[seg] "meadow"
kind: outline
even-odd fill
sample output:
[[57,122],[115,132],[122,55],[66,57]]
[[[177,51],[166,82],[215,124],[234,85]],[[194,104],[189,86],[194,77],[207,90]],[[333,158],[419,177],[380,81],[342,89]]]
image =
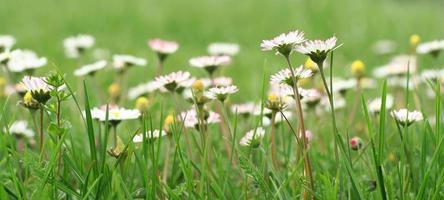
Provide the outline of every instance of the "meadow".
[[[444,59],[441,51],[444,47],[444,3],[437,0],[358,0],[319,0],[315,1],[297,0],[222,0],[106,1],[0,0],[0,104],[0,199],[444,199],[444,170],[443,129]],[[31,49],[35,55],[19,49]]]

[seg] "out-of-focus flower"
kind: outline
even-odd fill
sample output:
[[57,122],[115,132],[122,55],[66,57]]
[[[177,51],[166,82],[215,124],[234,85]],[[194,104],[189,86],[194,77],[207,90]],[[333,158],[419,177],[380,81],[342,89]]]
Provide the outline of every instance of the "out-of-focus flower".
[[8,49],[7,49],[3,51],[0,51],[0,65],[4,64],[5,65],[7,64],[11,56],[10,50]]
[[269,109],[275,112],[278,112],[282,110],[286,107],[286,103],[285,102],[282,98],[282,97],[276,94],[272,93],[273,94],[269,94],[267,99],[266,106]]
[[348,90],[355,88],[357,84],[357,80],[355,79],[346,79],[334,78],[333,81],[333,90],[332,88],[333,93],[338,93],[344,95],[347,91]]
[[105,60],[101,60],[91,64],[85,65],[75,70],[74,73],[75,76],[84,76],[89,75],[93,76],[96,72],[106,67],[107,63]]
[[32,111],[34,111],[40,108],[39,102],[36,101],[33,97],[31,93],[32,92],[25,92],[25,93],[22,100],[18,102],[20,103],[19,104]]
[[217,99],[222,102],[224,102],[228,96],[235,93],[240,90],[236,87],[238,86],[230,85],[232,86],[217,86],[209,89],[209,96],[213,98]]
[[283,33],[270,40],[263,40],[260,46],[261,46],[262,50],[265,51],[276,51],[276,54],[281,54],[285,56],[288,56],[292,52],[296,45],[298,45],[304,42],[305,41],[304,34],[304,33],[298,30],[297,30],[287,33]]
[[14,37],[10,35],[0,35],[0,52],[2,52],[6,50],[10,50],[12,47],[16,42],[16,41],[15,37]]
[[22,136],[29,138],[32,138],[35,134],[33,130],[29,128],[28,129],[28,125],[27,121],[21,120],[17,121],[16,121],[10,125],[9,129],[9,133],[12,134],[14,134],[21,137]]
[[[306,130],[305,132],[305,136],[308,142],[311,142],[312,141],[314,136],[312,132],[310,130]],[[300,138],[304,137],[302,136],[302,132],[299,133],[299,138]]]
[[120,55],[114,55],[113,58],[113,62],[112,64],[115,69],[119,71],[124,71],[128,68],[134,66],[145,66],[147,63],[146,59],[142,58],[140,58],[130,55],[124,55],[118,54]]
[[[275,124],[280,124],[278,123],[285,122],[287,118],[289,121],[293,116],[294,115],[290,112],[288,111],[284,111],[282,112],[276,113],[275,120]],[[264,113],[265,116],[263,116],[262,121],[262,125],[265,126],[270,126],[271,124],[271,120],[272,114],[268,113],[269,109],[266,109]]]
[[316,89],[307,89],[301,91],[301,102],[306,104],[307,105],[312,108],[313,107],[317,105],[321,100],[322,98],[322,94]]
[[135,106],[139,111],[143,113],[148,111],[149,105],[149,100],[145,97],[138,97],[136,100],[136,106]]
[[265,135],[265,131],[262,127],[258,127],[258,128],[250,130],[241,138],[239,143],[240,143],[241,146],[249,146],[253,148],[255,148],[259,147],[261,140],[264,136]]
[[119,100],[120,94],[121,89],[119,83],[114,82],[114,83],[111,84],[108,88],[108,93],[110,97],[113,102],[117,102],[118,98]]
[[421,72],[421,79],[425,81],[429,80],[433,80],[434,81],[439,80],[444,77],[444,69],[438,69],[440,70],[434,69],[428,69],[430,70],[425,70]]
[[[155,79],[158,84],[163,87],[164,87],[171,92],[174,92],[180,87],[187,83],[190,79],[191,74],[189,72],[177,71],[178,72],[173,72],[167,75],[161,76],[156,77]],[[192,84],[191,82],[190,86]]]
[[409,111],[406,109],[400,109],[398,110],[393,110],[391,113],[392,117],[400,124],[403,126],[408,126],[415,122],[420,121],[421,121],[424,119],[422,113],[418,111]]
[[379,40],[373,44],[372,49],[375,54],[382,55],[390,54],[396,51],[397,45],[394,41],[385,39],[386,40]]
[[52,90],[52,86],[48,85],[44,77],[39,77],[25,76],[22,80],[22,82],[25,87],[27,91],[31,93],[33,98],[42,104],[46,104],[47,101],[51,98],[50,91]]
[[[110,105],[108,108],[108,120],[111,124],[116,125],[122,121],[127,120],[135,119],[139,118],[141,114],[139,110],[135,109],[127,109],[119,107],[114,105]],[[91,114],[93,119],[96,119],[102,122],[106,122],[106,105],[104,105],[99,108],[95,107],[96,108],[91,109]]]
[[160,89],[162,86],[161,84],[155,81],[148,81],[150,82],[140,84],[134,87],[129,89],[128,95],[129,99],[136,99],[136,98],[153,92],[156,90]]
[[363,61],[361,60],[355,60],[351,65],[351,69],[352,75],[358,79],[362,78],[365,74],[365,65]]
[[238,44],[234,43],[223,43],[217,42],[219,43],[211,43],[208,47],[208,53],[211,55],[222,55],[233,56],[237,54],[239,52],[240,48]]
[[294,75],[295,80],[298,81],[298,80],[311,77],[313,74],[311,70],[309,69],[307,69],[302,66],[301,66],[297,68],[293,68],[293,74],[292,74],[291,70],[287,68],[283,69],[277,73],[272,75],[271,74],[270,82],[278,84],[286,84],[292,87],[294,86],[293,78],[292,76]]
[[205,87],[214,86],[228,86],[233,84],[233,82],[232,78],[223,76],[219,76],[221,77],[214,77],[212,80],[207,78],[201,79],[200,79],[203,83]]
[[170,133],[171,126],[175,123],[175,120],[174,115],[170,114],[166,116],[164,122],[164,126],[163,124],[164,130],[168,133]]
[[90,35],[82,34],[66,38],[63,43],[64,45],[65,53],[68,58],[76,58],[80,57],[82,53],[86,50],[90,48],[94,45],[95,41],[94,37]]
[[148,41],[148,44],[151,49],[158,54],[158,57],[161,62],[163,62],[169,54],[171,54],[177,51],[179,47],[179,45],[177,42],[173,41],[169,41],[156,38]]
[[418,54],[430,54],[433,56],[437,57],[442,49],[444,49],[444,40],[435,40],[433,41],[421,43],[417,46],[416,50]]
[[324,62],[326,58],[328,53],[338,47],[336,45],[337,38],[333,36],[333,37],[330,38],[324,41],[322,40],[313,40],[307,41],[303,44],[296,47],[297,51],[310,57],[312,61],[313,61],[319,65],[323,63]]
[[410,45],[413,49],[417,49],[416,48],[421,41],[421,39],[419,35],[415,34],[414,34],[410,36],[409,41]]
[[[369,102],[368,107],[369,112],[376,114],[380,113],[381,110],[382,98],[377,98]],[[392,108],[394,104],[394,98],[390,95],[386,95],[386,110],[388,110]]]
[[258,105],[253,102],[246,102],[248,103],[238,104],[233,104],[231,107],[231,111],[232,113],[236,113],[236,112],[241,115],[247,116],[253,114],[258,107],[260,108],[260,105]]
[[[150,130],[145,133],[145,137],[147,140],[156,139],[166,135],[168,134],[163,130],[157,130],[157,129],[152,131]],[[141,134],[138,134],[133,137],[133,141],[134,143],[138,143],[143,142],[143,133],[139,133]]]
[[352,137],[354,138],[351,138],[349,142],[351,149],[356,151],[361,149],[363,145],[363,142],[361,138],[357,137]]
[[[192,107],[190,110],[181,113],[179,120],[183,120],[184,124],[185,127],[190,128],[194,128],[199,129],[199,117],[196,111],[196,108]],[[214,112],[210,111],[208,113],[207,111],[203,117],[204,122],[201,123],[210,124],[219,123],[220,121],[220,115]]]
[[11,52],[10,51],[9,59],[7,64],[8,68],[11,72],[32,72],[32,70],[42,67],[47,64],[47,59],[43,57],[38,57],[36,53],[30,50],[25,50],[17,49]]
[[201,68],[205,69],[211,76],[214,72],[214,71],[218,69],[219,67],[227,65],[231,63],[231,58],[228,56],[201,56],[199,57],[195,57],[190,59],[189,62],[190,65],[197,68]]
[[314,73],[315,73],[319,70],[317,64],[314,62],[308,57],[303,66],[308,69],[312,71]]
[[387,85],[391,87],[394,87],[407,89],[407,85],[409,90],[413,90],[416,87],[414,82],[413,81],[414,77],[413,76],[409,78],[408,83],[407,81],[407,77],[403,76],[399,77],[395,76],[387,79]]
[[412,73],[416,72],[417,66],[417,60],[415,56],[405,55],[400,55],[395,57],[387,64],[379,67],[374,70],[373,73],[375,77],[379,78],[391,76],[395,76],[407,74],[408,70],[411,74]]

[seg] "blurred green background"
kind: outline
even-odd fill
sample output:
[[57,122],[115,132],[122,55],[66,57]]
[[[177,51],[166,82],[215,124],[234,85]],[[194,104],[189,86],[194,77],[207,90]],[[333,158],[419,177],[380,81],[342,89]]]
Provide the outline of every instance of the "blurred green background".
[[[241,53],[234,58],[234,63],[224,70],[225,74],[233,76],[235,83],[240,86],[242,93],[235,98],[245,100],[258,95],[263,75],[275,72],[284,65],[283,59],[270,52],[261,52],[259,45],[262,39],[269,39],[280,33],[297,29],[304,30],[308,39],[323,38],[335,35],[339,38],[339,42],[344,44],[336,53],[335,63],[338,75],[348,76],[348,66],[351,61],[358,58],[364,60],[369,67],[382,64],[389,58],[375,55],[370,48],[374,42],[381,39],[389,39],[398,43],[397,52],[407,52],[409,35],[416,33],[425,41],[442,38],[444,31],[444,1],[424,0],[420,1],[406,0],[243,0],[165,0],[153,1],[130,0],[0,0],[0,34],[12,34],[18,38],[17,48],[27,48],[35,50],[39,55],[46,56],[63,71],[71,75],[74,68],[79,64],[75,61],[65,58],[62,44],[63,38],[80,33],[87,33],[96,37],[96,47],[109,49],[110,53],[125,53],[149,58],[149,67],[134,69],[130,71],[130,86],[154,78],[155,56],[147,46],[147,39],[157,37],[179,41],[180,50],[167,61],[166,71],[188,70],[199,76],[205,76],[203,71],[189,67],[188,58],[205,54],[208,43],[218,41],[234,42],[241,44]],[[98,76],[105,86],[112,81],[113,74],[112,69]],[[306,59],[298,55],[293,58],[295,63],[303,63]],[[83,61],[84,63],[93,62],[91,58]],[[50,66],[46,70],[42,69],[38,73],[44,74]]]

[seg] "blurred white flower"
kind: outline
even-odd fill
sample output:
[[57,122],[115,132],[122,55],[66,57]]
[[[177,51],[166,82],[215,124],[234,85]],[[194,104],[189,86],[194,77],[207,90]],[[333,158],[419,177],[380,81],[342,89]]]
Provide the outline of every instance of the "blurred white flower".
[[169,41],[156,38],[148,41],[148,44],[151,49],[157,53],[167,55],[176,52],[179,47],[178,43],[174,41]]
[[297,30],[287,33],[283,33],[270,40],[263,40],[260,46],[261,46],[262,50],[265,51],[269,51],[273,50],[276,51],[276,54],[281,54],[285,56],[288,56],[293,50],[295,46],[300,44],[304,42],[305,41],[304,34],[304,33],[298,30]]
[[301,102],[311,107],[316,105],[320,102],[322,98],[322,94],[316,89],[305,89],[307,90],[302,90],[301,93],[302,99],[301,97]]
[[372,49],[374,53],[380,55],[384,55],[392,53],[395,51],[397,46],[395,42],[391,40],[378,40],[378,41],[374,43]]
[[189,62],[190,65],[197,68],[202,68],[206,70],[209,74],[211,74],[219,67],[227,65],[231,63],[231,58],[228,56],[201,56],[199,57],[195,57],[190,59]]
[[413,77],[413,76],[409,78],[409,82],[407,84],[407,77],[402,76],[398,77],[399,76],[395,76],[387,79],[387,85],[393,87],[402,88],[406,89],[408,85],[409,90],[413,90],[416,87],[414,82],[413,81],[415,77]]
[[[380,113],[381,110],[382,98],[377,98],[375,99],[370,101],[368,105],[368,110],[370,113],[374,113],[376,114]],[[394,99],[391,95],[387,94],[386,99],[386,110],[388,110],[392,108],[394,104]]]
[[161,86],[166,88],[167,89],[172,92],[176,90],[177,89],[191,79],[190,78],[191,74],[189,72],[177,71],[178,72],[173,72],[167,75],[161,76],[156,77],[155,79],[157,83]]
[[150,81],[150,82],[140,84],[136,86],[129,89],[128,94],[129,99],[131,99],[132,100],[144,95],[154,92],[156,90],[161,88],[162,87],[158,82],[154,81]]
[[80,34],[78,35],[66,38],[63,43],[64,44],[65,54],[68,58],[78,58],[85,50],[90,48],[94,45],[95,41],[94,37],[90,35]]
[[236,87],[238,86],[230,85],[232,86],[219,86],[213,87],[209,89],[209,96],[210,98],[214,98],[219,100],[223,102],[230,94],[233,94],[240,90]]
[[[275,123],[275,124],[282,123],[280,122],[285,122],[287,118],[288,120],[292,119],[293,115],[291,112],[287,111],[283,111],[282,113],[278,112],[277,114],[276,112]],[[262,125],[265,126],[270,126],[271,124],[271,114],[267,114],[266,116],[263,116],[262,121]]]
[[38,57],[36,53],[30,50],[26,50],[16,49],[10,53],[9,58],[7,65],[10,71],[13,72],[22,72],[36,69],[42,67],[47,64],[47,59],[44,57]]
[[335,36],[332,37],[324,41],[322,40],[313,40],[307,41],[303,44],[296,47],[296,51],[297,51],[310,57],[315,63],[319,64],[324,62],[326,57],[328,53],[338,47],[336,46],[337,38]]
[[421,121],[423,120],[423,116],[421,112],[417,111],[411,111],[411,112],[406,109],[400,109],[398,110],[393,110],[391,113],[391,115],[397,122],[398,123],[404,126],[406,125],[408,126],[412,124],[414,122]]
[[[112,124],[116,125],[122,121],[127,120],[135,119],[139,118],[141,114],[139,110],[137,109],[127,109],[119,107],[114,105],[110,105],[108,108],[108,121]],[[91,115],[93,119],[96,119],[102,122],[106,122],[106,105],[104,105],[99,108],[95,107],[91,110]]]
[[23,120],[18,120],[20,121],[16,121],[10,125],[9,129],[9,133],[14,134],[19,136],[23,136],[28,138],[32,138],[35,134],[33,130],[29,128],[28,127],[28,122]]
[[[154,139],[165,136],[166,134],[167,133],[163,130],[158,130],[156,129],[152,131],[150,130],[148,130],[145,134],[145,138],[148,139]],[[141,134],[138,134],[133,137],[133,141],[134,143],[138,143],[143,142],[143,133],[139,133]]]
[[378,78],[407,74],[408,70],[411,74],[412,73],[416,72],[417,66],[417,60],[415,56],[405,55],[400,55],[395,57],[387,64],[376,68],[373,72],[374,76]]
[[212,85],[217,86],[228,86],[233,84],[233,82],[232,78],[223,76],[219,76],[221,77],[217,77],[213,78],[213,80],[207,78],[201,79],[200,79],[206,88]]
[[103,60],[101,60],[94,63],[85,65],[79,68],[74,71],[74,75],[77,76],[93,75],[98,71],[106,67],[107,63],[107,61]]
[[122,71],[129,67],[134,66],[145,66],[147,63],[146,59],[142,58],[140,58],[130,55],[124,55],[120,54],[118,55],[114,55],[113,58],[113,62],[112,64],[115,69],[119,71]]
[[[183,120],[184,124],[185,127],[190,128],[194,128],[198,129],[199,127],[199,121],[198,116],[196,112],[196,108],[194,107],[193,106],[190,110],[181,113],[179,120]],[[219,123],[220,121],[220,115],[214,112],[210,111],[209,110],[208,114],[204,120],[206,121],[203,123],[210,124]]]
[[435,40],[433,41],[421,43],[418,45],[416,50],[418,54],[429,54],[429,53],[435,56],[437,56],[442,49],[444,49],[444,40]]
[[248,103],[238,104],[233,104],[231,107],[231,111],[232,113],[236,113],[236,112],[241,115],[248,115],[253,114],[258,107],[260,108],[260,106],[253,102],[246,102]]
[[444,77],[444,69],[428,69],[430,70],[425,70],[421,72],[421,78],[423,81],[432,80],[438,80]]
[[286,68],[281,70],[275,74],[271,75],[270,82],[278,84],[286,84],[292,87],[294,86],[292,74],[296,80],[297,81],[301,79],[308,78],[312,76],[313,74],[313,72],[309,69],[304,68],[302,65],[297,68],[293,68],[293,74],[292,73],[289,68]]
[[46,83],[46,79],[43,77],[37,77],[29,76],[25,76],[22,80],[22,82],[26,90],[32,93],[35,92],[49,92],[52,88],[52,86],[51,86]]
[[356,79],[349,79],[333,78],[333,87],[332,91],[335,93],[337,93],[344,94],[347,90],[351,89],[356,88],[357,83]]
[[219,43],[211,43],[208,47],[208,53],[211,55],[222,55],[233,56],[237,54],[239,52],[240,48],[238,44],[234,43],[221,43],[217,42]]
[[0,52],[2,52],[6,50],[10,50],[12,47],[16,42],[16,41],[15,37],[14,37],[10,35],[0,35]]
[[260,144],[260,140],[264,137],[265,133],[265,131],[262,127],[258,127],[255,129],[253,129],[249,131],[241,138],[239,143],[240,143],[241,146],[245,146],[258,147]]
[[8,49],[4,50],[6,51],[0,51],[0,64],[7,64],[8,60],[9,61],[11,54],[10,50]]

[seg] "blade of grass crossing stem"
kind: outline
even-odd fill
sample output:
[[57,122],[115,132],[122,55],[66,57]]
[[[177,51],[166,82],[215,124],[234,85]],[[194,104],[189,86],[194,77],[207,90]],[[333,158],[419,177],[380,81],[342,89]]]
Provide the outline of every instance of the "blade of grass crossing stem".
[[85,80],[83,83],[84,87],[85,99],[85,115],[86,119],[87,131],[90,149],[91,159],[93,160],[91,160],[95,174],[93,177],[97,176],[98,175],[97,162],[97,155],[95,143],[94,131],[93,124],[89,102],[87,88]]
[[379,131],[378,140],[378,163],[381,163],[381,158],[382,158],[384,153],[385,129],[386,108],[386,104],[387,88],[387,81],[385,80],[384,79],[383,88],[381,100],[380,117]]

